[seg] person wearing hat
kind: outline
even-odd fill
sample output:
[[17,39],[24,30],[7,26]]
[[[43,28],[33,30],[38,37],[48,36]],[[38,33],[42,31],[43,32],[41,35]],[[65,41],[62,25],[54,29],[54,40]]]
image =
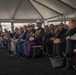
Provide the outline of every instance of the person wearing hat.
[[21,51],[23,52],[22,55],[22,57],[24,57],[28,55],[28,44],[32,41],[34,40],[34,31],[35,33],[34,26],[36,25],[32,24],[28,24],[28,30],[26,38],[26,40],[23,44],[22,42],[21,48],[22,47]]
[[37,28],[35,31],[35,32],[34,36],[35,34],[34,41],[37,45],[38,44],[42,44],[42,40],[45,32],[43,28],[42,27],[42,23],[39,19],[36,24]]
[[30,57],[31,53],[33,44],[34,45],[41,45],[43,41],[42,42],[43,38],[45,32],[43,28],[40,26],[42,26],[42,22],[40,21],[36,23],[37,27],[38,27],[35,31],[34,38],[33,42],[32,42],[28,45],[28,49],[29,53],[28,53]]
[[[30,35],[34,37],[33,40],[30,40],[22,45],[24,45],[23,49],[24,48],[23,52],[24,50],[24,55],[27,57],[31,56],[32,52],[32,46],[35,45],[41,45],[42,43],[42,41],[44,33],[44,29],[41,27],[42,23],[43,22],[37,22],[36,24],[38,28],[39,29],[36,29],[34,33],[32,34],[34,35]],[[34,25],[29,25],[32,26]]]
[[34,33],[35,31],[34,26],[36,25],[32,24],[27,25],[29,26],[30,32],[30,36],[28,40],[31,40],[29,41],[34,40]]

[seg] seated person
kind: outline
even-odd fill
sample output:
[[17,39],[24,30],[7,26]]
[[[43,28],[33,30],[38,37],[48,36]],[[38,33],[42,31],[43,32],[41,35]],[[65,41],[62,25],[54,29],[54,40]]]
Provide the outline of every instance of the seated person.
[[65,46],[64,47],[65,43],[66,42],[61,43],[56,41],[59,41],[57,40],[63,38],[65,33],[66,33],[66,29],[65,31],[64,26],[61,22],[58,27],[59,29],[56,34],[53,41],[53,55],[56,56],[62,56],[62,53]]
[[44,48],[47,56],[50,56],[53,50],[53,43],[52,39],[54,36],[54,32],[53,28],[54,30],[54,25],[50,25],[50,27],[46,26],[44,28],[45,32],[44,37]]
[[19,53],[20,55],[21,51],[21,45],[25,40],[26,42],[26,36],[28,31],[27,30],[27,26],[25,25],[24,24],[23,28],[20,29],[20,35],[18,37],[18,41],[16,43],[16,49],[17,53]]
[[75,33],[76,35],[76,20],[72,19],[70,20],[69,21],[69,25],[68,23],[69,29],[69,30],[66,34],[66,52],[65,50],[66,54],[65,56],[66,58],[66,65],[64,69],[70,69],[68,68],[72,67],[73,63],[72,65],[73,60],[72,62],[73,58],[73,53],[74,45],[76,44],[76,40],[71,39],[74,37],[72,37]]
[[26,36],[27,38],[26,37],[27,41],[25,41],[22,45],[22,50],[21,48],[22,52],[22,56],[24,56],[28,54],[28,49],[27,51],[28,45],[29,44],[34,40],[34,34],[35,32],[34,27],[35,25],[34,24],[30,24],[29,26],[28,24],[28,32]]
[[[21,27],[18,29],[17,29],[13,38],[12,40],[11,38],[11,51],[15,53],[16,55],[17,49],[16,51],[16,46],[17,42],[21,39],[20,38],[23,33],[23,28]],[[13,51],[13,49],[14,49],[14,50]]]
[[0,49],[4,49],[3,38],[4,35],[2,31],[0,34]]
[[32,37],[34,37],[34,38],[31,42],[30,40],[22,45],[25,46],[23,48],[23,52],[24,50],[23,54],[27,57],[31,56],[32,52],[32,46],[35,45],[41,45],[42,43],[42,41],[44,33],[44,29],[41,27],[42,23],[40,22],[38,22],[37,25],[38,29],[34,32],[36,33],[32,33]]
[[[60,48],[67,47],[63,49],[65,50],[63,51],[61,51],[60,55],[62,52],[63,55],[66,59],[66,65],[64,69],[67,69],[71,67],[72,65],[72,58],[73,54],[74,44],[76,44],[76,41],[74,40],[74,36],[76,32],[76,28],[75,23],[76,25],[76,20],[70,20],[68,25],[69,29],[67,31],[63,36],[62,38],[56,39],[55,43],[57,44],[61,44],[58,46],[58,50],[59,48],[60,50],[59,49],[59,53],[61,49],[60,49]],[[63,44],[65,41],[65,46]],[[66,53],[66,54],[65,55],[65,53]]]
[[19,29],[17,28],[16,27],[13,34],[13,38],[11,40],[11,51],[14,56],[16,53],[16,42],[18,38],[19,34]]
[[9,31],[8,33],[7,29],[4,29],[4,34],[3,39],[3,43],[6,43],[8,48],[7,49],[10,53],[11,49],[11,41]]

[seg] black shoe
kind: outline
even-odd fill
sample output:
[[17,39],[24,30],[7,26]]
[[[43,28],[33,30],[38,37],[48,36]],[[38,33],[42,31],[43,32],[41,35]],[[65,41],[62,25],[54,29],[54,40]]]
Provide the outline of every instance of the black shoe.
[[19,54],[19,56],[22,56],[22,54]]
[[50,54],[48,53],[46,53],[46,56],[50,57]]
[[14,54],[10,54],[10,56],[12,56],[16,57],[18,55]]
[[64,57],[66,57],[66,53],[62,52],[64,53],[62,53]]
[[7,52],[5,53],[4,54],[4,55],[8,55],[10,53]]
[[74,68],[71,66],[65,66],[67,67],[63,68],[63,70],[67,70],[72,69]]
[[25,56],[20,56],[21,59],[25,59]]
[[29,57],[30,56],[25,56],[25,59],[28,59]]

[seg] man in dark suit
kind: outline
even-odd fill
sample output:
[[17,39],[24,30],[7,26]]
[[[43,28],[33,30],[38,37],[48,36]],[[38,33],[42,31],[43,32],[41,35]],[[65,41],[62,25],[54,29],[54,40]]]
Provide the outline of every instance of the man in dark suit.
[[18,35],[18,30],[20,29],[16,28],[15,27],[12,39],[17,39],[19,34]]
[[24,25],[23,28],[19,29],[21,30],[21,33],[18,38],[20,39],[18,40],[25,40],[26,39],[27,27],[28,26]]
[[[67,32],[61,37],[63,38],[57,39],[56,43],[58,44],[59,42],[61,46],[58,47],[62,49],[64,47],[63,55],[66,59],[66,64],[65,62],[66,65],[64,69],[65,69],[65,70],[70,68],[71,66],[72,68],[73,63],[72,65],[73,60],[72,62],[73,58],[73,53],[74,45],[76,45],[76,40],[71,39],[71,38],[76,32],[76,20],[70,20],[68,26],[69,26],[69,30],[67,30]],[[62,44],[65,43],[65,46]],[[59,50],[60,50],[60,49],[59,48]]]
[[61,22],[59,25],[59,29],[55,36],[55,39],[53,41],[54,45],[53,43],[53,55],[56,56],[62,56],[63,46],[62,48],[63,45],[62,44],[57,42],[58,40],[58,39],[62,38],[62,37],[66,32],[65,28],[64,30],[64,26]]
[[43,25],[41,24],[43,23],[39,22],[37,24],[38,29],[35,31],[35,35],[34,40],[37,44],[42,44],[44,34],[44,30],[41,26]]
[[53,50],[53,41],[51,40],[54,36],[54,32],[53,28],[54,30],[54,25],[50,25],[50,27],[46,26],[44,28],[45,32],[44,37],[44,48],[47,56],[50,56]]

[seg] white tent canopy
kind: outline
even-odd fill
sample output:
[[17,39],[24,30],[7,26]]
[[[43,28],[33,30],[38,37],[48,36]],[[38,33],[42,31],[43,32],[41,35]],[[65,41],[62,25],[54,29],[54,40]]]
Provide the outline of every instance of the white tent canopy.
[[55,20],[59,19],[60,16],[62,18],[64,15],[66,18],[70,18],[75,17],[76,12],[75,14],[76,8],[76,0],[0,0],[0,21],[10,21],[14,20],[14,22],[20,22],[18,21],[25,22],[36,22],[37,19],[46,20],[51,19],[49,20],[56,18],[58,18]]

